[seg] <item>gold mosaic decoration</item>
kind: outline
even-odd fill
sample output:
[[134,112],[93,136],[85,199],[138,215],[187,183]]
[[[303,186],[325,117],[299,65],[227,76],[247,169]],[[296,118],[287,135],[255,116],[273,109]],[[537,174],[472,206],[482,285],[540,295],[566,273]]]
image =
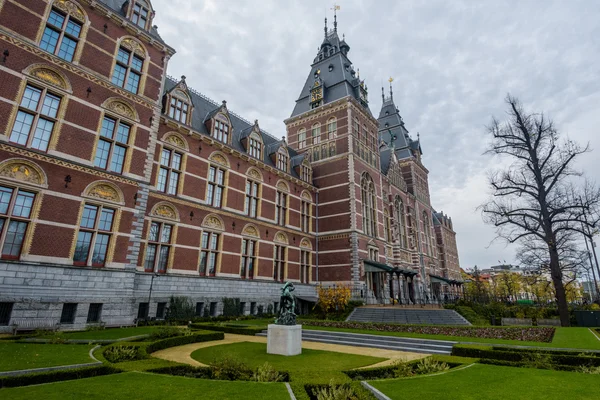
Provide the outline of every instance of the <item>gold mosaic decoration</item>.
[[285,182],[281,181],[279,181],[276,186],[279,189],[284,191],[289,192],[289,188]]
[[303,248],[312,249],[312,246],[310,242],[307,238],[303,238],[300,244],[300,247]]
[[226,167],[229,167],[229,163],[225,156],[224,156],[221,154],[217,153],[213,153],[209,158],[209,160]]
[[128,38],[126,38],[121,42],[121,46],[129,50],[130,50],[139,56],[143,58],[147,57],[146,56],[146,52],[143,46],[138,42],[132,39]]
[[246,225],[242,232],[242,234],[255,237],[259,237],[259,233],[256,227],[252,225]]
[[107,100],[103,103],[103,107],[117,114],[133,120],[138,120],[138,116],[137,113],[133,107],[119,99],[112,98]]
[[8,160],[1,164],[0,165],[0,176],[10,179],[22,182],[38,185],[46,185],[46,179],[41,169],[36,165],[25,160],[15,159],[17,160]]
[[88,186],[84,193],[84,196],[97,199],[118,203],[123,203],[123,196],[119,188],[113,184],[108,182],[96,182]]
[[262,181],[263,179],[262,174],[261,176],[260,172],[253,168],[250,168],[247,173],[248,176],[253,179]]
[[207,228],[220,230],[224,230],[224,226],[221,220],[217,216],[213,215],[208,215],[204,220],[202,226]]
[[177,213],[173,206],[170,205],[165,203],[158,203],[154,208],[151,214],[155,216],[173,220],[177,220],[178,218]]
[[278,232],[275,236],[274,238],[274,242],[277,242],[287,244],[289,243],[287,236],[283,233],[282,232]]
[[78,5],[71,1],[67,0],[56,0],[53,4],[53,6],[63,11],[72,17],[80,21],[81,22],[85,22],[85,15],[82,9]]
[[169,143],[173,145],[182,149],[187,150],[188,148],[187,143],[180,137],[173,133],[169,133],[171,134],[167,134],[166,138],[163,139],[164,142]]

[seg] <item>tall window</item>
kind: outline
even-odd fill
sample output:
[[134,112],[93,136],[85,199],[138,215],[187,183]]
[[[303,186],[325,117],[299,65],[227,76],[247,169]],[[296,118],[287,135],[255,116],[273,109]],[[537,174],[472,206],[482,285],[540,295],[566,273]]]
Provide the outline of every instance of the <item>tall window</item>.
[[369,255],[369,259],[373,260],[374,261],[378,261],[379,259],[379,250],[375,248],[370,248],[368,249]]
[[277,168],[284,172],[288,172],[288,157],[286,153],[280,150],[277,154]]
[[150,228],[146,253],[145,263],[144,265],[146,272],[153,272],[166,273],[169,257],[171,250],[171,242],[173,225],[157,222],[152,222]]
[[148,5],[144,2],[139,0],[134,3],[132,15],[132,22],[138,26],[143,29],[147,29],[147,25],[149,13],[149,9]]
[[246,215],[255,218],[257,215],[258,204],[258,200],[259,184],[253,181],[247,180],[246,185],[245,210]]
[[320,159],[320,146],[314,146],[312,149],[312,161],[319,161]]
[[356,136],[356,138],[360,140],[360,127],[359,123],[358,118],[355,118],[354,120],[353,129]]
[[402,200],[398,195],[395,200],[395,217],[398,229],[399,235],[399,243],[403,248],[407,248],[407,239],[405,222],[404,217],[404,205]]
[[432,254],[431,253],[430,244],[430,236],[431,238],[429,219],[427,213],[423,210],[421,222],[422,230],[422,241],[423,247],[422,252],[428,255]]
[[312,180],[311,168],[307,165],[304,165],[304,163],[301,167],[301,179],[306,182],[309,182],[309,184]]
[[122,87],[131,92],[137,94],[138,92],[143,66],[144,60],[127,49],[119,48],[112,78],[112,83],[118,86]]
[[219,234],[211,232],[203,232],[202,236],[201,245],[201,254],[199,270],[199,274],[202,276],[215,276],[216,270],[218,251]]
[[113,221],[115,214],[115,210],[110,208],[85,203],[81,219],[79,231],[73,260],[75,265],[81,265],[104,266],[106,259],[108,246],[111,238]]
[[169,108],[169,117],[184,124],[187,124],[189,107],[188,103],[180,99],[175,97],[171,97]]
[[282,226],[286,226],[287,206],[287,194],[278,190],[276,193],[276,208],[275,223]]
[[209,171],[207,202],[211,206],[219,208],[222,207],[222,199],[225,186],[224,185],[225,170],[214,166],[210,166]]
[[56,10],[52,9],[47,21],[46,27],[39,46],[44,50],[56,55],[66,61],[71,62],[74,56],[81,32],[82,24],[71,17]]
[[310,251],[304,250],[300,250],[300,279],[301,283],[310,283],[310,277],[311,259],[311,255]]
[[274,254],[273,258],[274,262],[273,275],[273,279],[276,281],[282,281],[285,279],[286,259],[285,261],[286,251],[286,247],[279,245],[274,245]]
[[335,156],[336,154],[336,145],[335,141],[329,143],[329,157]]
[[306,200],[302,200],[301,205],[301,230],[306,233],[309,232],[310,226],[310,203]]
[[298,148],[301,149],[305,148],[306,146],[306,131],[304,128],[300,130],[298,134]]
[[50,139],[52,134],[60,104],[61,98],[49,92],[45,89],[40,89],[30,85],[27,85],[24,92],[9,140],[15,143],[43,151],[47,151]]
[[161,156],[157,188],[160,191],[173,195],[177,194],[181,172],[182,154],[169,149],[163,148]]
[[123,172],[124,163],[130,132],[130,127],[129,125],[109,117],[104,117],[95,156],[94,165],[97,167],[119,173]]
[[254,267],[256,263],[256,241],[247,239],[242,239],[242,253],[240,270],[240,274],[241,278],[246,279],[252,279],[254,276]]
[[316,125],[312,126],[312,136],[313,144],[318,144],[320,143],[321,135],[321,125],[319,124],[314,124]]
[[392,237],[391,228],[391,223],[389,213],[387,209],[385,209],[384,212],[385,233],[385,238],[386,242],[391,242],[393,241]]
[[19,189],[0,186],[0,242],[2,245],[2,250],[1,257],[7,259],[18,259],[21,253],[22,246],[29,222],[31,212],[35,198],[35,194],[25,191]]
[[333,139],[336,137],[337,125],[337,120],[335,119],[331,119],[328,121],[327,128],[327,133],[328,139]]
[[363,229],[364,233],[370,236],[376,236],[376,206],[375,187],[371,178],[368,174],[364,174],[361,183],[363,222]]
[[262,143],[258,138],[251,136],[249,140],[249,155],[260,160],[261,159],[262,151]]
[[212,137],[221,142],[228,143],[229,127],[228,123],[215,118],[214,125],[213,133]]

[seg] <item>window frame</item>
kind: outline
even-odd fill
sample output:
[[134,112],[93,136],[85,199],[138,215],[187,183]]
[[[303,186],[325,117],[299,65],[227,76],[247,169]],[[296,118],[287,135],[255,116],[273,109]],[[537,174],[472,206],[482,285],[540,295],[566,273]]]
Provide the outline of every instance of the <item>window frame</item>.
[[[119,44],[115,57],[115,61],[112,69],[111,80],[110,78],[112,84],[136,95],[141,95],[140,91],[143,91],[143,79],[145,74],[144,72],[147,62],[146,58],[139,55],[135,52]],[[137,86],[135,91],[131,91],[128,87],[130,78],[132,72],[138,76]],[[119,79],[115,74],[118,66],[125,69],[123,76],[123,83],[114,82]],[[127,64],[120,60],[119,55],[121,51],[128,53],[128,59]],[[133,67],[133,60],[135,59],[141,61],[141,66],[139,70]]]
[[303,128],[298,131],[298,148],[299,150],[303,149],[307,147],[307,143],[306,130],[307,129]]
[[[222,238],[222,232],[218,232],[206,230],[203,230],[201,234],[200,252],[199,265],[198,270],[199,276],[210,277],[215,277],[218,272],[218,267],[220,263],[220,258],[221,250],[220,246]],[[213,253],[214,255],[214,269],[212,273],[210,272],[208,260]],[[203,254],[207,254],[206,261],[204,268],[204,272],[202,272]],[[213,238],[216,237],[216,243],[215,248],[212,248]],[[205,234],[207,238],[206,242],[207,246],[205,247],[204,242]]]
[[287,276],[287,255],[288,249],[286,245],[282,244],[274,244],[273,251],[273,281],[283,282]]
[[262,154],[263,144],[262,139],[260,139],[258,134],[254,133],[252,133],[248,138],[248,153],[250,156],[259,160],[262,160]]
[[[156,187],[157,191],[170,195],[176,195],[180,193],[182,184],[181,177],[185,174],[183,173],[185,160],[185,153],[180,150],[166,146],[162,146],[159,155]],[[171,182],[173,174],[177,174],[177,179],[175,185],[175,193],[170,192],[172,187]],[[179,163],[178,168],[173,167],[174,154],[179,155]],[[163,155],[165,151],[169,152],[168,165],[163,164]],[[164,188],[162,188],[161,180],[161,175],[163,171],[165,171],[164,180]]]
[[[258,250],[258,240],[252,238],[248,238],[242,237],[242,244],[240,256],[240,275],[241,279],[254,279],[256,271],[257,266]],[[252,252],[248,252],[251,247]]]
[[312,253],[309,249],[305,249],[301,248],[300,251],[300,274],[299,278],[300,282],[306,284],[310,284],[312,280],[311,278],[312,262]]
[[276,162],[277,169],[278,169],[286,173],[288,173],[289,167],[288,168],[289,162],[289,154],[282,148],[281,148],[277,151],[276,155],[276,159],[277,163]]
[[316,145],[321,143],[321,124],[317,123],[313,125],[312,124],[311,131],[312,144]]
[[[173,237],[175,236],[176,227],[174,223],[157,220],[150,220],[147,232],[143,267],[145,272],[149,272],[161,274],[166,274],[169,268],[170,262],[170,258],[172,257],[174,245]],[[150,255],[149,250],[152,245],[154,249],[152,257],[152,268],[148,268],[149,257]],[[152,231],[154,225],[158,225],[158,229],[156,233],[156,240],[151,239]],[[169,233],[168,240],[164,241],[163,236],[165,231],[165,227],[169,227]],[[163,249],[167,249],[166,253],[166,257],[163,258]],[[161,269],[161,262],[164,258],[164,269]]]
[[[260,204],[261,186],[260,182],[251,179],[246,179],[245,192],[244,213],[252,218],[258,218],[260,214]],[[254,192],[253,188],[256,188],[256,191]]]
[[176,121],[185,125],[189,125],[189,121],[191,114],[191,109],[192,109],[190,100],[186,98],[185,99],[172,93],[168,97],[167,110],[166,114],[172,119]]
[[[207,181],[206,196],[206,204],[212,207],[217,208],[223,208],[226,192],[227,170],[221,166],[214,164],[209,164]],[[217,181],[220,172],[222,180],[221,182]],[[214,181],[211,177],[212,172],[214,169]],[[219,196],[215,196],[218,192]],[[218,198],[218,205],[217,203]]]
[[[85,22],[73,17],[74,16],[55,7],[51,7],[50,12],[45,20],[45,25],[38,44],[42,50],[58,57],[67,62],[73,62],[77,61],[79,45],[85,36],[84,34]],[[54,50],[50,51],[42,46],[47,30],[50,30],[59,34],[54,45]],[[75,46],[71,55],[70,59],[58,55],[61,53],[65,37],[75,43]],[[50,22],[50,18],[53,12],[63,17],[63,21],[61,27],[56,26]],[[73,35],[71,32],[67,32],[69,23],[73,23],[79,26],[79,31],[78,36]]]
[[[83,203],[79,219],[79,224],[77,228],[77,233],[75,245],[75,249],[73,255],[73,266],[88,266],[101,268],[105,267],[109,259],[113,237],[116,237],[115,227],[119,219],[118,216],[119,211],[118,207],[92,202],[86,200]],[[85,261],[75,261],[77,254],[77,247],[80,240],[80,235],[82,232],[87,233],[91,233],[91,237],[89,240],[87,254]],[[93,257],[97,244],[97,240],[99,235],[109,236],[106,242],[106,249],[104,255],[104,259],[102,263],[93,263]],[[94,220],[93,227],[81,227],[85,214],[86,207],[92,207],[96,208],[96,213]],[[113,211],[110,230],[100,229],[101,220],[105,209]]]
[[311,218],[311,211],[312,207],[311,202],[307,199],[301,197],[300,218],[300,228],[302,232],[308,233],[310,232]]
[[[130,149],[132,140],[135,136],[134,125],[121,117],[116,117],[110,114],[104,114],[101,119],[100,124],[100,128],[95,146],[92,162],[94,163],[94,167],[100,169],[119,174],[124,174],[129,171],[128,156]],[[101,141],[109,143],[108,157],[106,160],[106,167],[96,165],[99,147]],[[122,162],[122,167],[121,171],[116,171],[112,169],[112,162],[116,147],[124,148],[124,152]],[[114,125],[111,138],[102,135],[104,128],[104,121],[108,119],[112,121]],[[125,143],[118,140],[120,127],[123,125],[128,127],[127,143]]]
[[327,122],[327,136],[328,140],[336,139],[337,135],[337,119],[335,118],[330,118]]
[[373,180],[366,172],[361,179],[361,193],[362,209],[363,213],[362,217],[363,223],[363,232],[368,236],[377,237],[377,215],[375,187]]
[[404,202],[400,196],[396,196],[394,203],[395,217],[398,224],[399,245],[403,248],[407,248],[408,246],[407,236],[406,229],[406,222],[404,218],[405,213],[404,208]]
[[[29,227],[33,220],[32,216],[35,212],[37,203],[38,192],[17,186],[7,185],[0,183],[0,189],[11,190],[10,197],[6,206],[6,213],[0,214],[0,221],[2,221],[0,228],[0,259],[5,260],[19,260],[22,254],[24,244],[27,240],[29,231]],[[25,228],[23,232],[21,241],[19,245],[17,255],[9,254],[4,254],[6,242],[10,227],[15,221],[17,225],[25,224]],[[23,210],[23,205],[17,204],[17,199],[21,192],[27,193],[26,197],[31,197],[27,195],[33,195],[29,208],[28,216],[24,217],[20,215],[12,215],[15,211],[15,204]],[[13,241],[11,244],[11,248],[17,243]],[[19,231],[13,232],[15,238]],[[6,192],[2,190],[0,194]],[[0,195],[0,198],[5,197]]]
[[287,222],[287,212],[288,208],[289,196],[287,192],[278,189],[276,190],[275,213],[275,224],[281,226],[286,226]]
[[[131,6],[131,10],[130,21],[137,27],[148,31],[152,20],[152,10],[148,3],[137,0],[134,0]],[[143,19],[145,21],[143,26],[138,23]],[[141,12],[146,11],[145,17],[144,18]],[[139,6],[140,10],[138,11],[136,10],[136,6]]]
[[231,125],[229,119],[222,114],[218,114],[213,120],[213,125],[210,137],[222,143],[229,144],[229,138],[231,135]]

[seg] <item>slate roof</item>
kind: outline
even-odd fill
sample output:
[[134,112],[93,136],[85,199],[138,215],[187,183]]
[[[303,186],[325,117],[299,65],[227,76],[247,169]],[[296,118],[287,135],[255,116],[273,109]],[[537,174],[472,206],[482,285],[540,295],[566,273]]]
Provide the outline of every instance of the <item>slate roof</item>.
[[[340,40],[336,28],[325,33],[323,42],[312,64],[310,72],[297,100],[293,111],[291,117],[299,115],[310,110],[310,90],[313,86],[315,79],[315,72],[320,71],[319,77],[322,79],[324,86],[324,104],[330,103],[347,96],[352,96],[359,101],[359,90],[360,80],[352,65],[352,63],[347,56],[347,51],[349,51],[349,47],[344,40]],[[371,115],[370,109],[366,105],[365,110]]]
[[[191,121],[191,127],[195,131],[205,135],[210,136],[210,132],[206,128],[205,122],[218,112],[222,105],[192,89],[188,87],[188,92],[194,105]],[[261,161],[274,168],[277,168],[269,156],[274,152],[284,143],[290,156],[290,169],[289,174],[296,178],[300,178],[293,167],[300,163],[294,164],[294,160],[298,157],[304,157],[288,146],[283,140],[275,138],[264,130],[260,129],[261,136],[264,144],[263,158]],[[248,136],[254,125],[245,119],[229,110],[227,110],[232,126],[231,134],[232,136],[231,146],[236,150],[242,153],[247,153],[240,140]],[[163,89],[163,95],[169,92],[180,83],[171,77],[166,77]]]
[[397,158],[399,160],[413,157],[413,151],[418,151],[422,153],[419,140],[415,141],[411,138],[397,107],[393,100],[393,95],[384,99],[378,120],[379,124],[378,140],[386,143],[384,150],[380,150],[381,164],[382,172],[386,173],[389,166],[389,156],[385,161],[383,152],[386,147],[393,148]]
[[[115,13],[125,18],[126,15],[122,8],[124,4],[129,2],[129,0],[98,0],[98,2],[103,4],[115,11]],[[167,45],[164,41],[160,36],[156,28],[153,25],[148,32],[150,35],[161,43]]]

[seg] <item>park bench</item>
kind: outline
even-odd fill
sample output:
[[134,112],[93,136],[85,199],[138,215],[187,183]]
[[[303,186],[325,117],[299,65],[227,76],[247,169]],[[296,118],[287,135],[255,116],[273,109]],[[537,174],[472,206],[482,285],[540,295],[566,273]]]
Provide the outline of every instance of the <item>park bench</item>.
[[19,331],[48,330],[55,331],[59,328],[60,324],[55,319],[49,318],[29,318],[25,319],[14,319],[12,325],[13,335],[16,335],[18,330]]
[[504,326],[532,326],[533,322],[531,318],[502,318],[501,321],[501,325]]
[[556,327],[560,327],[561,325],[561,323],[559,319],[538,319],[537,322],[537,326]]
[[116,318],[111,318],[106,321],[103,321],[104,327],[109,328],[120,327],[118,328],[125,327],[137,327],[137,321],[138,320],[127,317],[119,317],[121,318],[114,317]]

